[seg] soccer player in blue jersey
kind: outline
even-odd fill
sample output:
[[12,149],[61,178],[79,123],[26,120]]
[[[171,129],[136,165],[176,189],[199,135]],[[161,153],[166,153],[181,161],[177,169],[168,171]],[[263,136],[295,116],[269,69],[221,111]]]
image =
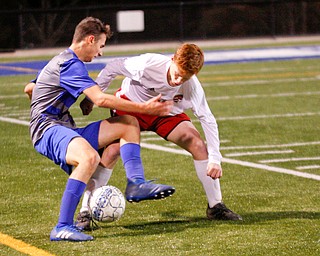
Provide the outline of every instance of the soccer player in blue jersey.
[[[126,192],[127,199],[134,201],[163,198],[174,193],[174,188],[168,185],[156,184],[146,181],[140,155],[140,130],[137,120],[133,117],[127,115],[94,122],[83,128],[77,128],[69,110],[83,92],[87,96],[85,97],[99,107],[112,108],[133,112],[155,115],[166,115],[171,111],[172,102],[160,102],[160,95],[144,103],[137,103],[125,100],[103,93],[98,85],[90,78],[84,62],[90,62],[96,57],[102,55],[102,50],[106,41],[112,34],[109,25],[105,25],[98,19],[91,17],[87,17],[78,24],[75,30],[71,46],[51,60],[42,70],[37,77],[35,86],[32,91],[31,106],[30,134],[35,149],[41,154],[47,157],[60,166],[69,176],[61,202],[59,219],[57,225],[51,230],[50,241],[84,241],[93,240],[92,236],[82,233],[74,224],[74,216],[76,208],[89,180],[98,167],[101,159],[98,151],[114,141],[120,139],[120,154],[125,168],[128,181]],[[102,174],[104,167],[99,167]]]

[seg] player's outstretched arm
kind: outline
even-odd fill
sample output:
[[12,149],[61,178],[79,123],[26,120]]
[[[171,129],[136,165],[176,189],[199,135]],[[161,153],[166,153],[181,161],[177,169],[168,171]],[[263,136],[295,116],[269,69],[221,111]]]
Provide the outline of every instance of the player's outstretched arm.
[[164,116],[169,114],[173,106],[173,101],[166,101],[164,102],[160,101],[161,95],[156,96],[148,101],[143,103],[139,103],[126,100],[117,97],[112,95],[103,93],[98,85],[89,88],[83,91],[86,96],[97,106],[107,108],[116,109],[128,112],[133,112],[154,115]]

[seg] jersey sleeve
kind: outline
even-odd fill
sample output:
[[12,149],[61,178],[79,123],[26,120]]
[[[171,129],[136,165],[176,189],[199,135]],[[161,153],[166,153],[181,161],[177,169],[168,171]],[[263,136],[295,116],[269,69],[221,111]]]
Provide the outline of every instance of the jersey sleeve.
[[97,85],[98,84],[102,91],[106,91],[110,85],[113,80],[118,76],[121,75],[125,77],[132,78],[135,76],[135,70],[131,68],[132,58],[136,57],[132,57],[130,58],[117,58],[109,62],[105,67],[99,74],[96,80]]
[[60,77],[60,85],[65,89],[73,96],[77,98],[83,91],[84,90],[95,85],[96,85],[96,83],[89,75],[87,69],[82,61],[76,59],[72,59],[62,64],[61,68]]
[[196,76],[194,76],[189,80],[191,84],[186,87],[189,91],[189,95],[192,106],[192,110],[194,114],[200,122],[205,135],[207,146],[209,162],[214,163],[221,164],[222,156],[219,149],[220,145],[218,126],[217,122],[208,105],[207,101],[205,97],[205,93],[199,81]]
[[142,77],[144,73],[145,68],[150,58],[150,54],[143,54],[141,55],[132,57],[122,58],[118,58],[114,59],[108,63],[105,67],[99,74],[96,80],[97,83],[104,92],[108,87],[109,87],[111,83],[116,77],[120,75],[133,80],[140,82]]
[[36,77],[29,81],[31,83],[36,83],[38,77],[41,71],[40,69],[37,73]]

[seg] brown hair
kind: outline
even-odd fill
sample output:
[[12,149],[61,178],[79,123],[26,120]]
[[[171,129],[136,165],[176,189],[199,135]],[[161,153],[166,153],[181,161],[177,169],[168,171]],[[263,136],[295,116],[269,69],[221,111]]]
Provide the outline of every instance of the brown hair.
[[183,44],[179,47],[174,55],[173,60],[178,66],[181,69],[187,73],[192,74],[197,74],[201,69],[203,65],[204,61],[204,56],[203,52],[197,45],[193,44],[189,44],[185,43],[186,44]]
[[96,18],[92,17],[87,17],[84,19],[76,26],[75,31],[73,37],[73,42],[77,43],[81,41],[86,37],[90,35],[92,35],[98,38],[102,35],[100,34],[105,34],[108,40],[112,35],[112,33],[109,25],[103,23],[103,22]]

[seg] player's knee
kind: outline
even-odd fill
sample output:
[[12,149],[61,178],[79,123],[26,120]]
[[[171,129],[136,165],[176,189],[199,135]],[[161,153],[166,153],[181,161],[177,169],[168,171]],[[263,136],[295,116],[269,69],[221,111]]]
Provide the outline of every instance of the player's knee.
[[93,167],[93,171],[97,167],[100,161],[100,157],[98,153],[94,150],[87,152],[83,156],[81,162],[89,167]]
[[139,124],[137,119],[133,116],[128,115],[125,115],[121,116],[123,122],[128,125],[136,127],[139,127]]
[[182,143],[183,143],[187,148],[189,152],[196,152],[198,153],[203,152],[205,153],[207,151],[205,142],[199,137],[201,136],[196,136],[195,134],[191,133],[186,133],[181,136]]
[[193,144],[195,144],[197,140],[197,138],[193,133],[187,132],[183,132],[185,133],[180,134],[180,139],[183,143],[188,145]]
[[206,145],[204,141],[202,139],[198,138],[194,139],[193,143],[193,147],[197,149],[196,150],[200,152],[204,151],[208,151],[206,149]]

